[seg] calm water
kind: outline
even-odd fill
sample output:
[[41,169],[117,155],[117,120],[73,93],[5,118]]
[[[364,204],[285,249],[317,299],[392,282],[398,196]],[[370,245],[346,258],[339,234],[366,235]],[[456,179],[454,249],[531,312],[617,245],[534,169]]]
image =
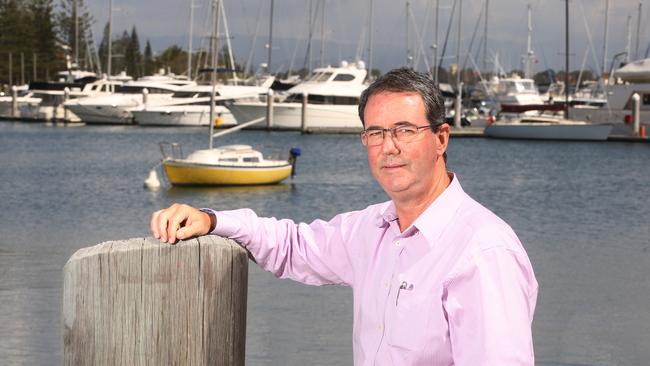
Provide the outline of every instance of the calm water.
[[[62,128],[7,122],[0,122],[0,360],[3,365],[58,365],[61,356],[60,317],[63,265],[77,249],[104,241],[148,235],[149,213],[177,201],[220,209],[251,207],[260,214],[311,221],[387,199],[367,171],[364,151],[354,135],[302,135],[295,133],[242,132],[223,138],[219,143],[250,143],[263,146],[267,152],[276,147],[300,146],[304,151],[298,163],[298,175],[291,184],[263,188],[195,189],[164,188],[154,193],[141,188],[151,167],[159,160],[158,141],[180,141],[187,152],[207,145],[207,134],[198,129],[164,129],[129,127],[94,127]],[[534,325],[534,339],[538,365],[644,365],[650,360],[650,182],[650,144],[524,142],[475,139],[452,139],[448,164],[459,176],[465,190],[512,225],[527,249],[539,280],[540,292]],[[339,287],[310,287],[275,278],[250,265],[247,346],[247,365],[347,365],[352,363],[351,334],[352,315],[351,290]]]

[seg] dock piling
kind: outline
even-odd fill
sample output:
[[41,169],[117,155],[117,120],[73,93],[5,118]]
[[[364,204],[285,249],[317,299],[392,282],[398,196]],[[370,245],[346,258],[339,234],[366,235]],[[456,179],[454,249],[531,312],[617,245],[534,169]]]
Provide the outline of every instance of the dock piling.
[[[68,123],[71,122],[69,116],[69,111],[65,104],[70,98],[70,90],[67,86],[64,89],[64,100],[62,104],[61,102],[61,107],[63,107],[64,111],[64,115],[63,119],[64,123]],[[56,115],[55,113],[54,119],[56,120]]]
[[18,114],[17,95],[17,88],[15,85],[11,87],[11,97],[12,95],[11,104],[11,117],[14,118],[18,118]]
[[302,97],[301,120],[301,133],[305,133],[306,131],[307,119],[307,114],[308,94],[305,92],[302,93]]
[[267,93],[267,113],[266,117],[267,123],[267,129],[271,129],[273,126],[273,121],[274,95],[274,91],[270,88]]
[[633,117],[633,127],[634,135],[636,136],[640,136],[640,96],[637,92],[632,95],[633,109],[632,113]]
[[163,244],[152,238],[141,238],[109,242],[78,250],[69,260],[64,269],[63,306],[63,365],[244,365],[248,260],[246,251],[233,241],[215,236],[204,236],[173,245]]

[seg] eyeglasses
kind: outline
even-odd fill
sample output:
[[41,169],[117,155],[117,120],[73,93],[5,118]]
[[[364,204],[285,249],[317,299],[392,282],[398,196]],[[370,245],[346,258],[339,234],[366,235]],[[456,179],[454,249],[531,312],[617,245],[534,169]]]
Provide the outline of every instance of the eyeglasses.
[[[387,132],[390,132],[393,137],[399,142],[406,143],[413,141],[422,129],[432,128],[432,125],[421,126],[417,126],[410,124],[403,124],[390,128],[382,128],[372,127],[361,132],[361,141],[364,146],[374,146],[381,145],[383,142]],[[439,126],[434,126],[433,133],[437,132]]]

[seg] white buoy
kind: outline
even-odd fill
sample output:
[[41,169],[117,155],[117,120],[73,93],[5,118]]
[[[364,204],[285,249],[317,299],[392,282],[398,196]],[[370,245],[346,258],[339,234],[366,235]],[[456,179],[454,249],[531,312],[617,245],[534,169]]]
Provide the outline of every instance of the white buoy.
[[158,178],[157,173],[155,169],[152,169],[149,173],[148,177],[144,182],[144,187],[151,190],[156,190],[160,188],[161,184]]

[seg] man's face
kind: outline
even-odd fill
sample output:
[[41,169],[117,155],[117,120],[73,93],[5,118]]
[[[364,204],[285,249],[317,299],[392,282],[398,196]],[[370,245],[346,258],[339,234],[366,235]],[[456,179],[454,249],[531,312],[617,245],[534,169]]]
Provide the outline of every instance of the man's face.
[[[446,140],[441,141],[431,129],[421,129],[414,140],[406,143],[397,141],[390,133],[386,133],[382,144],[374,146],[367,146],[368,161],[372,174],[378,182],[391,198],[403,197],[408,198],[426,194],[434,187],[435,169],[436,163],[446,149]],[[365,129],[374,128],[390,128],[405,122],[418,126],[427,126],[429,123],[426,117],[426,111],[423,99],[417,93],[405,93],[383,92],[374,95],[369,98],[364,111]],[[443,126],[443,131],[448,131],[447,126]]]

